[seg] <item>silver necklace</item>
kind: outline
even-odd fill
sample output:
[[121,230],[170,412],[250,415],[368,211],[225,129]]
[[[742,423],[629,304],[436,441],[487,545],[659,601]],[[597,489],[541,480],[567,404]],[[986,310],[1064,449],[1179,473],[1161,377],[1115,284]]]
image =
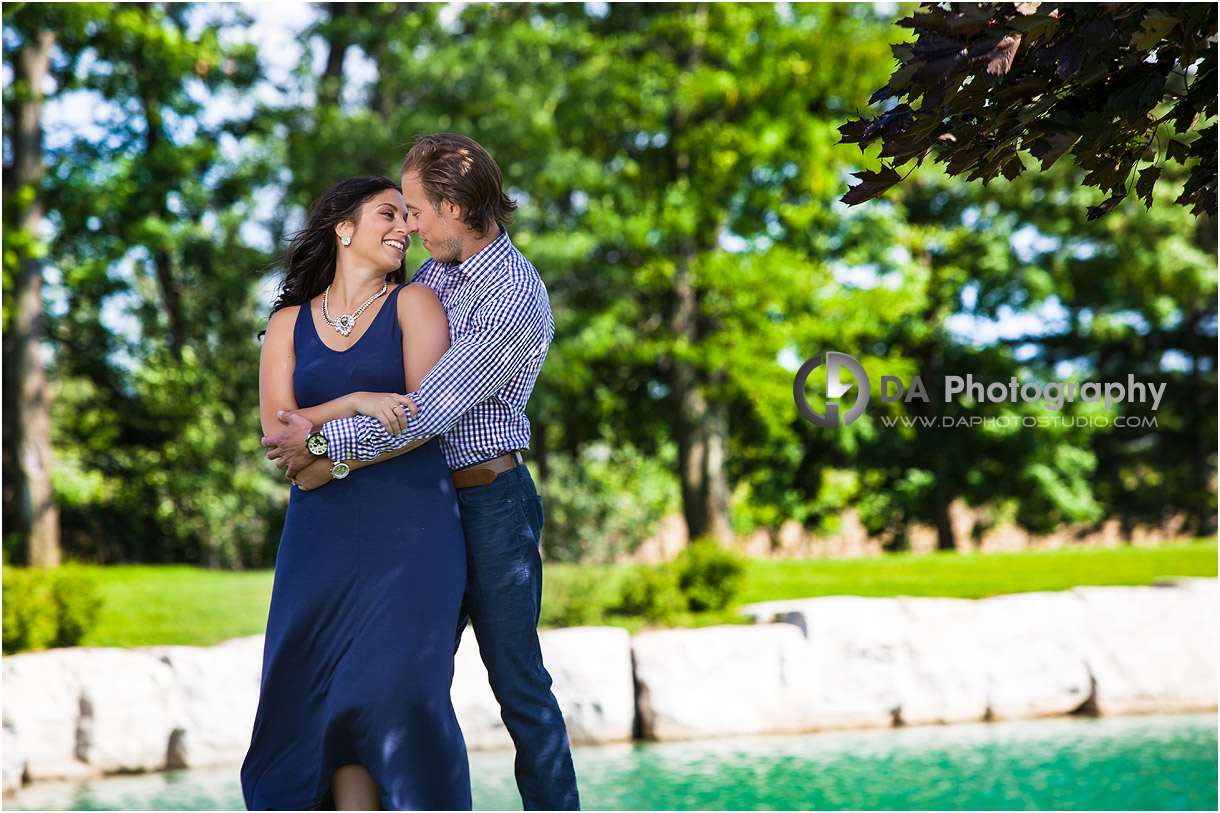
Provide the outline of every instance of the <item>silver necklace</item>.
[[384,280],[382,289],[365,301],[354,313],[340,315],[338,319],[334,320],[330,317],[328,309],[328,301],[329,285],[324,293],[322,307],[324,320],[343,336],[348,336],[354,328],[356,320],[373,302],[384,294],[388,286],[388,281]]

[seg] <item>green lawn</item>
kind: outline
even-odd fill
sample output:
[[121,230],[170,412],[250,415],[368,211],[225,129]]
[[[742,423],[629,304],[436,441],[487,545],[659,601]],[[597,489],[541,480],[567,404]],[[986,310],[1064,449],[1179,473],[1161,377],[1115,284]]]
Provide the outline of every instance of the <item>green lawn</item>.
[[233,572],[208,570],[189,566],[141,566],[93,566],[83,568],[96,583],[103,602],[96,627],[84,637],[82,645],[105,646],[136,646],[177,644],[208,645],[232,638],[262,633],[265,629],[273,579],[272,571]]
[[[1066,589],[1078,585],[1144,585],[1175,576],[1216,577],[1218,548],[1214,539],[1154,548],[1077,549],[997,554],[896,555],[859,559],[751,560],[739,603],[840,594],[871,596],[934,596],[974,598],[1005,593]],[[96,627],[83,642],[88,645],[131,646],[166,644],[207,644],[264,631],[273,573],[210,571],[187,566],[110,566],[82,568],[95,580],[104,603]],[[546,567],[543,626],[577,623],[618,625],[634,631],[645,627],[643,620],[615,615],[609,608],[617,601],[619,587],[634,571],[630,566],[583,566],[553,564]],[[733,610],[680,617],[681,625],[698,626],[739,620]]]
[[[1063,590],[1082,585],[1145,585],[1175,577],[1217,577],[1218,547],[1215,539],[1202,539],[1152,548],[1123,547],[977,554],[899,554],[857,559],[750,560],[737,605],[769,600],[803,598],[829,595],[890,596],[930,596],[972,599],[1008,593]],[[544,591],[543,626],[562,626],[575,623],[620,625],[634,633],[649,626],[643,619],[620,616],[609,610],[632,569],[627,566],[581,566],[556,564],[547,566]],[[694,627],[747,621],[733,607],[723,611],[675,616],[673,625]]]
[[764,567],[752,567],[741,603],[778,599],[844,594],[867,596],[926,596],[976,598],[1009,593],[1062,590],[1081,585],[1145,585],[1170,577],[1217,577],[1217,546],[1215,540],[1201,540],[1193,543],[1153,548],[1091,548],[964,555],[954,553],[901,554],[869,559],[784,560],[767,562]]

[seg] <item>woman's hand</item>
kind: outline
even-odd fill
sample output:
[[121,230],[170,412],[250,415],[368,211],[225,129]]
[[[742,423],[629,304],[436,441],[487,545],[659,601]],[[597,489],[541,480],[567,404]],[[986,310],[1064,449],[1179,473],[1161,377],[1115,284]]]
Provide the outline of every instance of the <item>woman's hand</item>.
[[349,403],[357,413],[373,417],[392,435],[396,435],[406,430],[409,418],[413,416],[416,408],[412,400],[405,395],[392,393],[356,392],[349,396]]

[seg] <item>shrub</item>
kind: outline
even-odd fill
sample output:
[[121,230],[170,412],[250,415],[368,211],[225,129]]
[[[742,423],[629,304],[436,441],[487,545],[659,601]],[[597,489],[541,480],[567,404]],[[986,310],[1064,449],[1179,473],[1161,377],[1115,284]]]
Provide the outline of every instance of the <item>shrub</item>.
[[675,573],[671,565],[655,566],[638,566],[622,587],[618,611],[626,615],[641,616],[653,622],[663,623],[685,610],[687,604],[679,588]]
[[591,625],[601,622],[606,601],[604,594],[605,580],[596,573],[573,568],[564,570],[555,568],[548,570],[544,584],[544,592],[541,610],[540,627],[563,627]]
[[713,540],[702,538],[692,542],[682,551],[674,562],[677,578],[677,586],[691,611],[698,612],[723,609],[729,605],[741,589],[745,577],[746,560],[740,554],[722,547]]
[[570,563],[608,562],[633,551],[654,532],[660,519],[680,506],[680,488],[670,460],[677,452],[665,448],[654,454],[646,454],[628,445],[588,444],[576,455],[553,453],[547,457],[548,469],[544,488],[546,523],[542,538],[543,555],[550,561]]
[[26,650],[77,645],[93,626],[101,603],[93,583],[83,574],[71,568],[45,569],[12,568],[6,565],[3,569],[3,653],[10,654]]

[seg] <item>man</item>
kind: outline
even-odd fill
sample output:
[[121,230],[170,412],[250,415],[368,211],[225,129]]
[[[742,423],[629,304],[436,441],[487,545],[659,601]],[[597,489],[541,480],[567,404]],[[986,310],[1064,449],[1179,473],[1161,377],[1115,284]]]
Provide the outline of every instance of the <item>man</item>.
[[[404,159],[401,172],[409,232],[417,233],[431,256],[414,277],[434,290],[449,317],[452,346],[409,398],[413,403],[406,431],[394,437],[375,419],[360,415],[314,427],[296,413],[282,413],[287,430],[262,442],[291,479],[321,456],[334,461],[368,461],[438,434],[458,495],[467,548],[468,583],[457,638],[470,618],[506,725],[516,745],[516,779],[526,810],[574,810],[580,805],[566,730],[541,655],[537,631],[541,598],[541,563],[538,547],[543,520],[541,501],[519,451],[528,448],[530,429],[524,410],[555,330],[546,290],[534,267],[513,247],[506,229],[516,205],[503,193],[500,168],[479,144],[461,135],[439,134],[419,138]],[[308,467],[310,478],[327,478],[328,465]]]

